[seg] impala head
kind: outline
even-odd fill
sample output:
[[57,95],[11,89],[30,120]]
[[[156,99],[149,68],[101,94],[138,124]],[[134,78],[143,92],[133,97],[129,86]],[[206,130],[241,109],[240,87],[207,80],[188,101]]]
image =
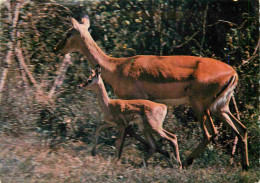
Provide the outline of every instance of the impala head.
[[57,54],[61,53],[62,55],[66,55],[65,54],[77,51],[80,51],[81,37],[81,33],[84,32],[88,32],[88,30],[90,26],[90,21],[88,16],[84,16],[86,17],[82,18],[82,24],[81,24],[76,20],[73,18],[70,19],[72,26],[67,32],[64,38],[58,43],[54,49],[54,53]]
[[83,83],[80,85],[79,85],[82,89],[83,87],[92,90],[90,89],[95,89],[95,85],[96,87],[100,82],[102,80],[100,76],[101,76],[101,69],[99,65],[98,64],[95,68],[95,70],[91,69],[91,74],[87,80],[87,81]]

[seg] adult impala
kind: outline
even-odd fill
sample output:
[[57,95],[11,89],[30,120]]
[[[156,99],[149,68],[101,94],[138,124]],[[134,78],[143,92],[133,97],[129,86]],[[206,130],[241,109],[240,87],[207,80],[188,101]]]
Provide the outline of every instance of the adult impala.
[[245,170],[249,167],[247,144],[247,130],[245,126],[232,115],[229,109],[229,102],[238,81],[238,76],[235,70],[230,66],[220,61],[214,59],[191,56],[163,56],[141,55],[125,58],[114,58],[107,55],[101,50],[92,38],[88,30],[90,26],[90,22],[88,17],[84,17],[81,24],[77,22],[74,18],[71,18],[72,28],[68,30],[63,40],[59,42],[54,51],[57,53],[66,54],[72,52],[78,51],[84,54],[92,67],[98,64],[101,66],[103,79],[113,87],[115,93],[119,98],[126,99],[146,99],[162,103],[173,106],[184,104],[189,105],[194,109],[202,128],[203,132],[203,140],[186,159],[185,165],[190,165],[193,161],[207,146],[217,133],[217,131],[211,118],[211,114],[222,120],[237,135],[242,154],[242,166]]

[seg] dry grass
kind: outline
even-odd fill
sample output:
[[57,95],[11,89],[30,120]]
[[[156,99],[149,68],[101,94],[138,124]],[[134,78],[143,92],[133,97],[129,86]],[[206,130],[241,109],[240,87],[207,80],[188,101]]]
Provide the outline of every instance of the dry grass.
[[177,169],[175,164],[171,169],[167,163],[166,159],[157,155],[152,159],[150,165],[146,168],[136,168],[134,165],[141,161],[142,153],[136,146],[129,142],[124,150],[123,157],[120,162],[114,159],[114,150],[113,146],[105,145],[99,148],[100,155],[94,157],[90,155],[91,145],[78,141],[69,141],[60,144],[51,149],[48,145],[45,147],[45,141],[41,139],[37,133],[32,133],[29,135],[25,135],[17,137],[9,136],[2,134],[0,138],[0,176],[2,183],[17,182],[106,182],[228,182],[256,182],[260,179],[256,168],[252,169],[248,172],[241,171],[239,167],[232,167],[214,166],[201,168],[194,165],[189,169],[181,171]]
[[[91,152],[92,144],[95,130],[98,124],[102,122],[103,117],[98,107],[96,98],[93,93],[87,93],[83,96],[78,95],[65,102],[58,103],[60,108],[65,107],[59,103],[66,103],[66,108],[72,109],[76,116],[71,115],[69,111],[66,110],[63,115],[67,125],[67,135],[68,139],[63,139],[59,135],[56,140],[51,140],[50,132],[46,131],[44,127],[41,129],[35,125],[40,118],[37,112],[38,108],[31,108],[27,109],[21,96],[22,92],[16,92],[8,97],[16,98],[20,101],[2,106],[2,113],[6,116],[0,124],[0,179],[1,183],[17,182],[46,182],[50,183],[55,182],[141,182],[188,182],[231,183],[246,182],[251,183],[260,181],[258,167],[254,167],[248,172],[241,171],[241,165],[229,165],[228,161],[230,156],[226,154],[226,150],[216,148],[217,144],[210,144],[209,148],[205,151],[189,169],[180,171],[177,167],[176,163],[172,164],[164,157],[158,154],[154,155],[149,161],[149,166],[146,168],[138,168],[135,166],[142,161],[143,153],[143,147],[134,140],[128,139],[125,145],[123,156],[120,162],[115,159],[115,130],[104,133],[100,141],[98,148],[99,155],[92,157]],[[185,160],[186,157],[197,144],[200,139],[201,132],[196,123],[189,122],[183,126],[183,121],[179,121],[174,117],[172,109],[170,109],[164,123],[164,128],[178,135],[181,159]],[[240,162],[239,152],[235,160],[236,163]],[[55,124],[55,118],[49,121]],[[164,147],[168,150],[169,146]]]

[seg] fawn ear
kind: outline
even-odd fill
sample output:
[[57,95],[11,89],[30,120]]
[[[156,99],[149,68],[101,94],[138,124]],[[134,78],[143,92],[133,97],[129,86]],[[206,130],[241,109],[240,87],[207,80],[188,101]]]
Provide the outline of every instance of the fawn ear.
[[81,21],[83,25],[84,24],[87,28],[87,30],[90,26],[90,20],[88,15],[84,15]]
[[101,68],[99,64],[98,63],[95,67],[95,71],[97,77],[98,76],[101,74]]
[[77,30],[79,30],[79,24],[77,20],[71,17],[70,21],[71,21],[72,26]]

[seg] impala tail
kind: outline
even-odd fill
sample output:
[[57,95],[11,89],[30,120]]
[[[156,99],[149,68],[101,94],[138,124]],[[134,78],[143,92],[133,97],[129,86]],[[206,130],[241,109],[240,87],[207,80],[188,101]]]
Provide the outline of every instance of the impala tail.
[[236,86],[238,81],[238,76],[236,72],[229,80],[227,83],[222,89],[216,96],[214,99],[210,108],[210,111],[214,113],[214,112],[223,107],[229,103],[230,99],[232,96],[234,92],[234,90]]

